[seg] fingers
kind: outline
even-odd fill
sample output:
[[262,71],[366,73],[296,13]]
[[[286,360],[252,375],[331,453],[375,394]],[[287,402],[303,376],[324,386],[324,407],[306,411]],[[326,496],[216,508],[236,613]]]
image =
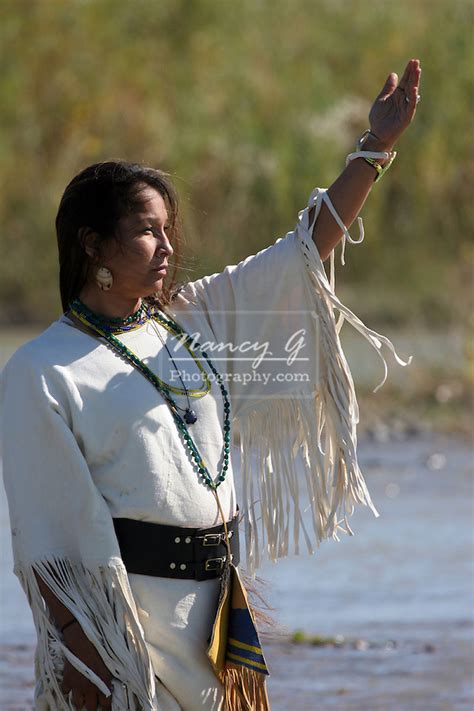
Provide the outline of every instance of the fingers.
[[409,85],[410,91],[413,86],[418,94],[418,92],[421,76],[421,67],[419,61],[415,60],[417,62],[414,66],[410,78],[410,83]]
[[412,120],[415,113],[419,95],[418,92],[421,74],[421,68],[419,59],[411,59],[407,64],[401,79],[397,87],[397,92],[395,95],[396,100],[403,103],[399,104],[404,107],[404,111],[405,123],[407,124]]
[[77,688],[73,689],[72,694],[72,700],[77,711],[81,711],[85,708],[88,711],[97,711],[99,708],[104,711],[111,709],[111,705],[112,697],[106,697],[102,694],[97,692],[95,687],[84,692]]
[[87,711],[97,711],[99,702],[98,701],[97,694],[95,691],[91,691],[86,694],[85,699],[85,707]]
[[415,60],[409,60],[409,61],[406,66],[402,76],[400,80],[398,88],[404,91],[408,81],[410,75],[412,63]]
[[98,697],[101,710],[105,711],[111,709],[112,707],[112,694],[108,697],[107,697],[99,691]]
[[383,100],[390,96],[393,93],[397,86],[398,76],[396,73],[392,72],[388,76],[386,81],[382,89],[377,98],[378,99]]
[[419,60],[412,60],[413,62],[411,71],[405,91],[405,94],[407,98],[408,108],[410,116],[410,121],[414,115],[419,98],[419,87],[421,75],[421,69]]
[[111,709],[112,694],[108,698],[96,689],[95,685],[78,672],[69,662],[66,662],[61,689],[66,697],[71,694],[74,705],[77,711],[81,710],[85,707],[86,711],[95,711],[99,708],[106,710]]
[[411,59],[408,63],[406,67],[398,88],[407,93],[411,93],[411,89],[414,85],[418,86],[421,74],[421,70],[420,61],[417,59]]
[[410,94],[413,86],[418,87],[421,74],[420,60],[416,59],[411,59],[407,64],[399,83],[398,80],[398,75],[394,72],[390,73],[378,97],[376,98],[384,100],[388,97],[397,89],[401,90],[402,93]]
[[75,706],[75,707],[78,711],[82,709],[84,705],[84,694],[78,688],[74,688],[72,691],[72,699]]
[[70,668],[69,663],[66,663],[63,678],[61,685],[61,689],[64,695],[67,696],[71,690],[72,689],[72,685],[70,677]]
[[407,118],[410,122],[415,113],[418,100],[418,89],[417,84],[416,86],[412,86],[410,90],[405,90],[405,95],[407,99]]
[[72,690],[72,700],[77,711],[81,711],[85,708],[88,711],[96,711],[100,708],[105,710],[111,708],[111,697],[108,699],[101,694],[98,695],[96,689],[88,689],[85,693],[78,688]]
[[112,696],[106,697],[102,694],[99,693],[99,700],[100,708],[104,711],[110,710],[112,707]]

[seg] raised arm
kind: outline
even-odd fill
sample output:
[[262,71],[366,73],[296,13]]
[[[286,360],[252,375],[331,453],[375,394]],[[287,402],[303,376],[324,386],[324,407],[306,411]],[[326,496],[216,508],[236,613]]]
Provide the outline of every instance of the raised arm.
[[[363,145],[363,151],[388,152],[392,151],[398,139],[414,118],[418,98],[418,90],[421,73],[420,60],[413,59],[408,62],[400,82],[396,73],[390,73],[369,114],[370,133]],[[349,227],[358,215],[366,199],[377,176],[376,169],[362,158],[352,160],[328,190],[328,195],[343,223]],[[327,258],[342,237],[342,231],[328,209],[327,205],[323,204],[313,230],[313,238],[322,260]],[[383,166],[387,160],[377,159],[378,163]],[[310,214],[310,224],[314,216],[314,207]]]

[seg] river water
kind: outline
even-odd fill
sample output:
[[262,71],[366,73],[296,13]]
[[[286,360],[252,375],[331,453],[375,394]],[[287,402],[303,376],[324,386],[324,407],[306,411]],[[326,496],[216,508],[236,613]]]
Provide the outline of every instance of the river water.
[[[359,446],[360,461],[381,518],[376,519],[367,509],[359,509],[350,521],[356,535],[324,543],[315,555],[288,558],[275,564],[265,563],[258,573],[266,580],[265,596],[273,607],[275,631],[265,648],[271,673],[269,687],[273,711],[295,710],[382,711],[445,711],[474,708],[472,663],[474,658],[473,602],[474,563],[473,550],[473,452],[464,442],[427,434],[381,442],[365,439]],[[2,543],[1,554],[1,624],[0,709],[32,709],[32,661],[34,634],[29,611],[17,581],[12,574],[7,505],[2,487],[0,502]],[[286,635],[297,631],[336,638],[336,643],[328,646],[290,643]]]

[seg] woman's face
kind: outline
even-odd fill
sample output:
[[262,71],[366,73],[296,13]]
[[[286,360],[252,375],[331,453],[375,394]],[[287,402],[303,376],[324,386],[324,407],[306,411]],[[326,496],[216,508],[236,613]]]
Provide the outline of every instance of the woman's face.
[[119,219],[117,229],[117,238],[106,241],[101,247],[100,266],[106,266],[113,274],[112,292],[125,298],[136,299],[161,291],[166,272],[169,257],[174,253],[166,233],[169,226],[166,206],[161,194],[151,187],[144,185],[139,197],[139,206],[134,212]]

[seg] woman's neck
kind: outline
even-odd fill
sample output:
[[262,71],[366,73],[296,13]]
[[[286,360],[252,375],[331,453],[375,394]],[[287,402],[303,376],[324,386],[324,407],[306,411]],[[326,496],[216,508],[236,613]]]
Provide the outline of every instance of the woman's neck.
[[102,291],[98,289],[92,288],[86,286],[80,293],[79,298],[91,311],[112,318],[120,318],[124,319],[133,314],[140,308],[142,302],[142,298],[127,298],[120,295]]

